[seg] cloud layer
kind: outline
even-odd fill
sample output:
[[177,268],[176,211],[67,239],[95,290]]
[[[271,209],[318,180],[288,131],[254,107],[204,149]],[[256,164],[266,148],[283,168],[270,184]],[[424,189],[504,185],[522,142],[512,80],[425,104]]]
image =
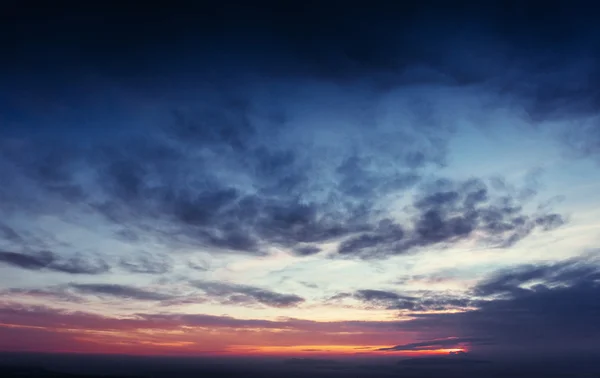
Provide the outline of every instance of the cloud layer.
[[74,8],[9,6],[7,22],[0,22],[0,42],[8,47],[0,71],[0,272],[0,350],[67,351],[186,354],[209,353],[206,346],[223,353],[311,353],[322,350],[383,355],[474,351],[492,356],[545,356],[598,351],[599,262],[582,251],[597,245],[597,164],[599,157],[600,35],[595,8],[552,2],[543,7],[532,2],[376,3],[361,7],[335,2],[300,9],[290,5],[235,2],[182,12],[146,4],[114,10],[108,5]]

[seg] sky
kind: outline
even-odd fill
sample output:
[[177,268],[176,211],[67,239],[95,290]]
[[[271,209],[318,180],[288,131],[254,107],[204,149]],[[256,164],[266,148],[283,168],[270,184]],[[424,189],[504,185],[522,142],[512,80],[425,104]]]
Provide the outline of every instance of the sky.
[[202,7],[87,4],[28,7],[25,2],[9,2],[0,19],[3,50],[0,74],[0,351],[180,356],[413,358],[444,355],[515,359],[597,355],[600,348],[600,165],[600,37],[595,8],[588,2],[466,1],[389,4],[375,1],[361,6],[334,1],[314,4],[227,1]]

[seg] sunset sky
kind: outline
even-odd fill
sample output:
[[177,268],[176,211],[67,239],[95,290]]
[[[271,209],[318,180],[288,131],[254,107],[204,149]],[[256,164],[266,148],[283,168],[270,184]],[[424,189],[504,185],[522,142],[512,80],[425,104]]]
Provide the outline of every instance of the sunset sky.
[[539,7],[527,2],[489,1],[477,6],[460,2],[357,6],[332,1],[322,5],[247,5],[231,2],[192,10],[147,6],[24,7],[25,0],[0,11],[2,54],[0,69],[0,351],[195,356],[422,356],[464,353],[511,358],[588,354],[600,352],[600,36],[596,14],[576,1]]

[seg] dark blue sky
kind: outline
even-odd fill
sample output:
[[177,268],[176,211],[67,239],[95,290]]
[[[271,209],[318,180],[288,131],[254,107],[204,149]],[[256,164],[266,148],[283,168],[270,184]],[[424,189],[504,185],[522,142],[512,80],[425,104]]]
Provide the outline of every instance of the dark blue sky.
[[487,358],[549,358],[593,354],[600,350],[600,263],[598,259],[600,124],[600,39],[599,14],[593,2],[461,1],[323,3],[225,2],[210,4],[31,4],[9,1],[0,15],[0,178],[0,350],[185,355],[323,355],[408,356],[466,352]]

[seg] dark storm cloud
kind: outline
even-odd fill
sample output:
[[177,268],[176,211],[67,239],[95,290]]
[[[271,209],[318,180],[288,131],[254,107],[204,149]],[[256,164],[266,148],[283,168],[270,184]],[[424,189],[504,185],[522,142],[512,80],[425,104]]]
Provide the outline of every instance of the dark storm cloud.
[[100,258],[80,255],[75,255],[74,257],[66,258],[61,257],[50,251],[43,251],[36,253],[20,253],[4,251],[0,251],[0,263],[2,263],[28,270],[47,270],[71,274],[90,274],[92,275],[105,273],[110,270],[110,266]]
[[161,301],[173,299],[177,296],[146,290],[126,285],[110,284],[79,284],[71,283],[70,287],[81,293],[103,296],[108,296],[120,298],[132,299],[146,301]]
[[497,342],[508,348],[519,348],[529,345],[535,346],[533,352],[542,353],[547,350],[562,350],[569,351],[584,350],[598,344],[596,341],[600,333],[596,320],[600,314],[597,299],[600,291],[597,283],[582,282],[571,286],[550,288],[542,287],[519,295],[509,300],[492,301],[482,305],[481,309],[472,313],[468,313],[460,320],[467,331],[472,334],[489,335]]
[[[546,287],[560,285],[572,286],[584,283],[589,283],[591,284],[600,282],[600,268],[592,262],[577,260],[572,260],[553,264],[521,266],[516,268],[500,272],[478,284],[473,291],[474,295],[483,296],[504,295],[516,297],[530,293],[537,290],[542,290]],[[530,284],[530,288],[521,286]]]
[[460,347],[465,344],[471,345],[475,344],[476,345],[480,343],[486,344],[490,342],[489,340],[477,338],[448,338],[446,339],[439,339],[393,346],[388,348],[380,348],[379,351],[399,351],[422,350],[448,349]]
[[445,330],[452,329],[455,333],[446,336],[490,339],[490,345],[481,345],[474,350],[487,350],[496,353],[514,355],[518,353],[528,357],[550,353],[559,353],[563,355],[573,355],[596,347],[600,331],[597,319],[600,314],[598,299],[600,292],[599,266],[597,260],[580,259],[567,261],[555,264],[535,266],[523,266],[509,271],[501,272],[476,286],[474,292],[485,296],[503,294],[501,298],[493,298],[476,302],[478,309],[460,313],[416,315],[414,319],[406,323],[406,329],[434,331],[442,336]]
[[195,281],[194,286],[204,291],[205,294],[224,304],[250,305],[257,304],[261,304],[270,307],[281,308],[294,307],[299,305],[304,302],[303,298],[294,294],[284,294],[256,287],[250,286],[215,282]]

